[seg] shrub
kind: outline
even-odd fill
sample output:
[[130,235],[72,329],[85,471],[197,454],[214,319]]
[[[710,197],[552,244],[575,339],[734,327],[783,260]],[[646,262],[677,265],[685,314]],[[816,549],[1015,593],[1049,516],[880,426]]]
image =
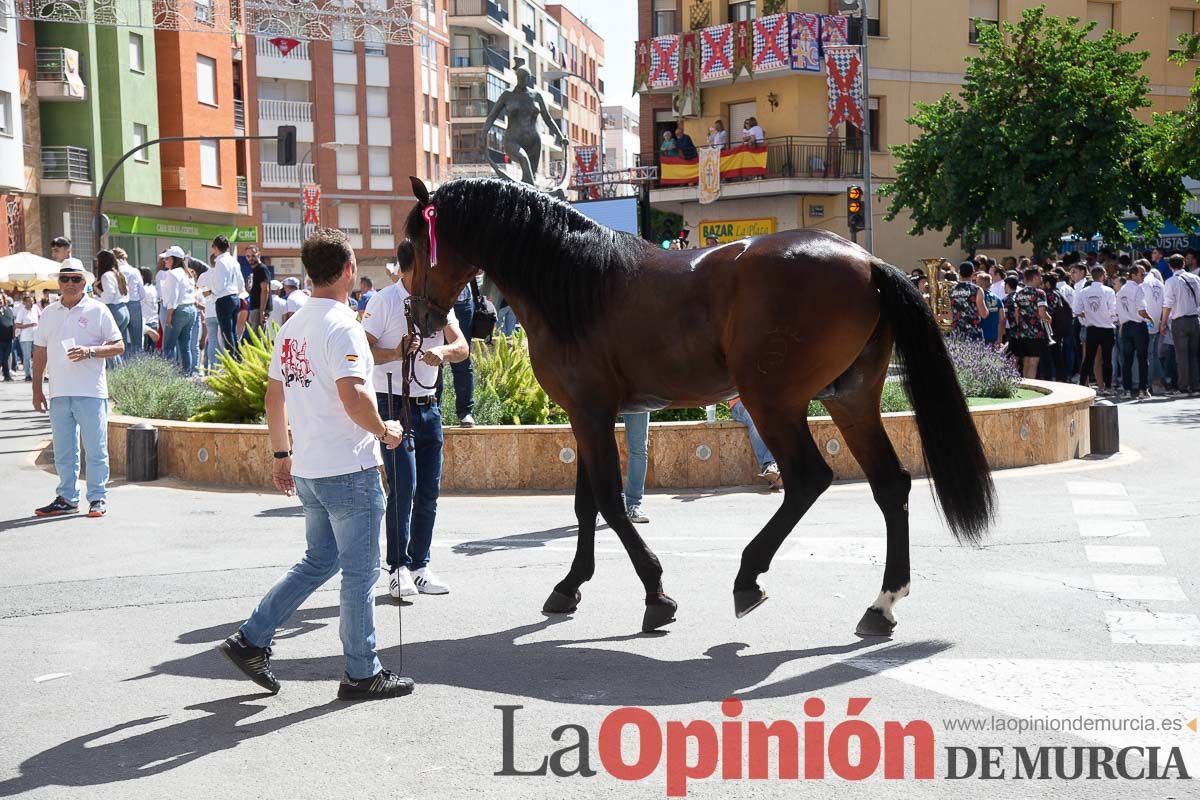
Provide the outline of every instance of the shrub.
[[483,425],[483,412],[490,416],[493,403],[499,402],[499,424],[545,424],[551,421],[551,402],[534,375],[525,334],[519,330],[510,337],[495,337],[490,345],[478,340],[474,342],[472,356],[475,374],[476,394],[476,421]]
[[219,357],[222,369],[208,376],[206,382],[213,396],[191,419],[201,422],[238,423],[259,423],[265,415],[265,397],[274,336],[276,330],[273,326],[260,334],[248,327],[246,337],[239,345],[240,362],[227,351],[221,352]]
[[211,399],[211,394],[202,383],[184,376],[175,364],[159,356],[149,354],[124,360],[121,366],[111,369],[108,375],[109,395],[117,412],[131,416],[167,420],[187,420]]
[[955,337],[947,337],[946,344],[964,394],[968,397],[1001,398],[1011,398],[1016,396],[1021,377],[1012,361],[993,347],[981,342],[971,342]]

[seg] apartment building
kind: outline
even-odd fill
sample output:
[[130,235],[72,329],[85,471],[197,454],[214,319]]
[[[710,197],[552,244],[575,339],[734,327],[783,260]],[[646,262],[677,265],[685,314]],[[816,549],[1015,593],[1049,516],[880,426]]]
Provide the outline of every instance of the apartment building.
[[[605,168],[610,171],[633,168],[640,164],[641,142],[639,116],[637,112],[623,105],[607,105],[602,108],[603,116],[605,152]],[[617,184],[614,193],[619,196],[635,194],[637,188],[630,184]]]
[[[917,102],[931,102],[962,85],[965,58],[977,53],[973,19],[1016,21],[1025,9],[1044,4],[1050,14],[1096,21],[1099,28],[1139,33],[1136,46],[1152,52],[1143,69],[1150,82],[1153,107],[1145,112],[1184,109],[1195,70],[1168,62],[1177,34],[1197,31],[1200,13],[1192,0],[951,0],[935,3],[912,0],[867,0],[870,75],[869,119],[873,172],[877,186],[895,177],[895,164],[888,147],[910,141],[918,132],[906,123]],[[701,76],[702,117],[683,120],[685,131],[700,144],[715,121],[722,120],[736,144],[745,118],[755,116],[766,132],[768,151],[766,178],[727,183],[715,204],[699,206],[696,186],[654,188],[650,193],[654,207],[682,214],[688,227],[724,222],[724,230],[767,231],[822,227],[847,236],[844,193],[848,185],[862,182],[862,139],[857,129],[848,125],[828,137],[826,77],[823,72],[803,72],[785,68],[757,69],[753,77]],[[675,35],[692,28],[699,17],[701,29],[747,19],[769,24],[755,0],[722,0],[711,4],[706,22],[702,6],[685,0],[639,0],[639,40]],[[945,235],[908,236],[909,219],[883,220],[886,203],[875,197],[873,212],[875,254],[908,269],[921,258],[945,256],[955,260],[966,253],[944,245]],[[664,129],[677,123],[671,97],[676,88],[663,79],[641,95],[641,151],[653,161]],[[992,232],[981,248],[993,255],[1028,251],[1014,239],[1011,228]],[[786,0],[782,11],[837,14],[838,0]],[[850,27],[851,43],[862,41],[857,20]]]
[[250,221],[260,231],[259,242],[280,275],[300,275],[299,247],[313,223],[305,223],[303,186],[320,186],[319,221],[348,232],[362,272],[382,280],[386,263],[393,262],[403,220],[414,202],[407,176],[418,176],[434,187],[448,176],[451,149],[448,121],[450,117],[447,10],[443,0],[420,0],[412,9],[417,43],[413,46],[390,45],[366,30],[365,41],[335,40],[276,44],[268,34],[247,39],[247,57],[254,101],[248,120],[253,135],[272,135],[280,125],[296,125],[298,138],[298,165],[286,168],[276,164],[276,142],[269,140],[250,150],[249,167],[256,199]]
[[603,82],[599,78],[599,69],[604,65],[604,41],[587,23],[561,4],[548,4],[546,11],[559,24],[559,42],[558,51],[559,71],[570,73],[562,79],[565,84],[566,100],[564,119],[566,125],[564,132],[573,146],[599,146],[601,126],[601,108],[604,92]]
[[21,43],[23,39],[32,40],[32,26],[11,16],[11,0],[0,0],[0,256],[24,250],[30,233],[26,221],[31,213],[36,214],[36,209],[30,206],[35,202],[36,176],[30,173],[37,162],[27,164],[27,148],[37,143],[28,141],[29,118],[25,109],[30,101],[36,106],[33,73],[34,50],[30,45]]

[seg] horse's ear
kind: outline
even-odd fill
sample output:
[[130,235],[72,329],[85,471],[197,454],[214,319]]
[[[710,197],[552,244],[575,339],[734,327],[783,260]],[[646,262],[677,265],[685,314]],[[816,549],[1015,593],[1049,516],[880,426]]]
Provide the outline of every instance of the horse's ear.
[[428,190],[422,180],[414,176],[410,176],[413,192],[420,206],[424,207],[429,205],[430,199]]

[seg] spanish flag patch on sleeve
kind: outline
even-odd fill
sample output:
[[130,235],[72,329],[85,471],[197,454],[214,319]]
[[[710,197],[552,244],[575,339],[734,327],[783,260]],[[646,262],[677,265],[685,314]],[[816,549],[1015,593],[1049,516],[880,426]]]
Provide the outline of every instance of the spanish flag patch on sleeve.
[[360,358],[355,354],[347,354],[345,357],[346,361],[352,363],[356,363]]

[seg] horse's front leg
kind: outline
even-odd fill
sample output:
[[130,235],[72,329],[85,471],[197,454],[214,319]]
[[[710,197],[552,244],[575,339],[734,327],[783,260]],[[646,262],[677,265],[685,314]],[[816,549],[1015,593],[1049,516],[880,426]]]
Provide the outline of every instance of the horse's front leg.
[[578,526],[576,553],[568,574],[553,590],[543,607],[543,613],[573,613],[581,599],[580,585],[593,577],[595,566],[595,528],[597,507],[583,459],[579,458],[577,462],[577,480],[575,494],[575,510]]
[[614,435],[615,413],[593,413],[589,415],[572,415],[572,425],[579,451],[579,456],[587,473],[595,505],[612,530],[616,533],[630,558],[646,593],[642,630],[647,632],[658,629],[674,620],[677,604],[663,592],[661,579],[662,569],[658,559],[641,538],[628,518],[624,504],[619,457]]

